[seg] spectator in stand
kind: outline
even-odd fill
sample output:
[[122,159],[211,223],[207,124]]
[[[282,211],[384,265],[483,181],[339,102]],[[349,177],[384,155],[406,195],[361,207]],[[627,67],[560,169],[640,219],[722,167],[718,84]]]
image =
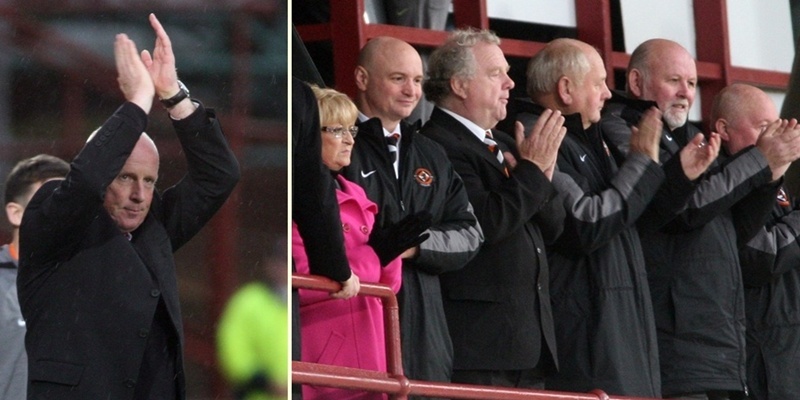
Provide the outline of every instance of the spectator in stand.
[[[549,43],[530,60],[527,71],[527,92],[533,102],[518,101],[516,120],[531,128],[546,109],[560,110],[565,117],[566,136],[560,147],[553,183],[564,198],[566,212],[565,230],[560,239],[548,251],[551,268],[551,291],[557,344],[564,350],[559,352],[559,372],[546,379],[546,388],[555,390],[581,392],[599,389],[614,395],[659,397],[661,392],[655,325],[641,244],[635,224],[665,179],[665,171],[683,175],[682,167],[660,169],[658,147],[662,127],[660,112],[654,107],[647,112],[630,136],[630,152],[624,162],[618,164],[608,153],[598,125],[602,105],[612,95],[606,85],[606,70],[600,54],[591,46],[575,39],[557,39]],[[720,142],[717,136],[708,147],[697,148],[704,138],[698,134],[686,149],[687,155],[697,155],[698,161],[689,180],[697,178],[716,157]],[[677,163],[683,156],[672,159]]]
[[[686,179],[667,181],[666,186],[680,188],[670,201],[653,201],[647,211],[662,215],[655,219],[640,220],[638,227],[642,242],[656,321],[662,382],[662,395],[667,398],[728,399],[730,391],[746,391],[745,360],[744,302],[742,279],[738,253],[732,244],[738,240],[747,242],[760,229],[771,210],[780,179],[790,162],[800,157],[800,138],[780,125],[771,125],[756,143],[723,162],[716,162],[695,183]],[[665,165],[701,131],[688,121],[688,113],[694,101],[698,77],[694,60],[686,49],[669,39],[652,39],[641,44],[632,53],[627,72],[627,94],[615,94],[606,104],[601,122],[602,133],[615,157],[627,156],[631,124],[636,124],[644,111],[656,104],[663,113],[663,127],[659,159]],[[750,222],[749,226],[734,229],[737,220]],[[687,189],[690,195],[686,201],[684,194]]]
[[[293,148],[292,183],[292,218],[301,236],[306,239],[305,253],[308,259],[310,273],[327,277],[341,283],[342,289],[331,295],[336,298],[346,299],[357,295],[360,287],[358,276],[351,271],[344,248],[339,210],[336,197],[334,180],[320,157],[322,147],[318,106],[312,90],[307,84],[293,77],[292,82],[292,142]],[[301,349],[299,310],[299,299],[297,290],[292,290],[292,360],[301,360]],[[292,395],[295,400],[302,399],[302,390],[300,385],[292,385]],[[296,272],[295,264],[293,259],[292,271]]]
[[555,199],[557,191],[550,181],[554,171],[558,148],[566,132],[560,111],[547,110],[525,137],[520,126],[516,133],[516,146],[519,150],[513,158],[510,152],[514,145],[505,134],[492,128],[506,116],[506,103],[514,83],[508,75],[509,66],[499,46],[500,39],[490,31],[461,30],[453,32],[444,43],[431,54],[428,75],[423,87],[426,97],[436,105],[429,120],[418,135],[433,139],[441,145],[461,178],[486,239],[476,256],[462,269],[442,274],[441,281],[444,309],[454,349],[453,382],[527,388],[544,388],[544,377],[553,371],[557,357],[549,292],[549,273],[545,242],[556,238],[563,227],[564,207]]
[[0,246],[0,344],[0,397],[9,400],[26,400],[27,369],[28,365],[24,341],[25,335],[25,322],[21,314],[16,286],[19,248],[19,228],[25,209],[31,198],[41,185],[50,180],[64,178],[69,171],[70,165],[57,157],[41,154],[34,157],[22,160],[15,165],[6,179],[4,192],[6,216],[12,227],[12,241],[8,244]]
[[476,254],[483,238],[462,182],[440,145],[418,133],[418,126],[404,122],[422,96],[422,65],[417,51],[407,43],[391,37],[375,37],[361,49],[355,75],[357,88],[356,101],[359,111],[359,139],[353,147],[353,162],[345,171],[346,177],[362,186],[370,199],[379,205],[378,226],[388,226],[418,212],[428,212],[433,216],[428,239],[401,255],[403,262],[403,283],[398,296],[404,373],[411,379],[449,382],[451,377],[453,350],[443,309],[439,277],[441,273],[459,269]]
[[[314,88],[314,92],[319,104],[322,141],[321,159],[334,176],[337,187],[336,193],[340,210],[345,249],[351,268],[361,282],[374,282],[388,285],[397,293],[401,284],[401,261],[397,256],[427,238],[423,233],[430,225],[430,215],[413,214],[394,225],[375,228],[374,223],[379,208],[365,196],[363,189],[339,174],[342,168],[350,164],[350,155],[358,129],[356,125],[357,109],[347,96],[334,90]],[[337,299],[319,291],[299,290],[302,351],[301,360],[306,361],[386,372],[386,360],[382,305],[380,299],[372,297],[355,297],[347,299]],[[386,399],[384,394],[325,387],[303,386],[304,400],[321,399]],[[298,273],[310,273],[303,240],[294,224],[293,228],[292,251]]]
[[[770,200],[773,208],[770,217],[753,238],[747,241],[739,240],[739,254],[745,291],[745,301],[747,357],[747,380],[751,399],[761,400],[795,399],[800,391],[800,382],[794,372],[799,364],[797,356],[800,352],[800,285],[800,204],[792,201],[784,187],[779,187]],[[731,157],[755,144],[768,126],[778,120],[778,111],[769,96],[760,89],[746,84],[734,84],[722,89],[715,99],[711,115],[712,127],[723,137],[725,158]],[[795,120],[787,121],[787,128],[800,136],[800,127]]]

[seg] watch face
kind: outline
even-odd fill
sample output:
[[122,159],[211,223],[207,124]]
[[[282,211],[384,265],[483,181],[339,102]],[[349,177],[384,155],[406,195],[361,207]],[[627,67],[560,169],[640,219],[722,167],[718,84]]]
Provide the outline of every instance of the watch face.
[[187,96],[191,93],[189,91],[185,84],[179,80],[177,81],[179,86],[179,87],[182,91],[186,92]]

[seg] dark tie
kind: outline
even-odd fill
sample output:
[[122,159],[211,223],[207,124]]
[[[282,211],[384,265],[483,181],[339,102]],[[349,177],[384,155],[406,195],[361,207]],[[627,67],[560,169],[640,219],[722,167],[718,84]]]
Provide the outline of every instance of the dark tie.
[[400,135],[399,133],[395,133],[389,136],[386,136],[386,140],[388,149],[389,150],[392,163],[396,163],[398,158],[398,148],[397,146]]
[[484,143],[488,146],[489,151],[493,153],[500,164],[503,165],[503,171],[506,177],[509,177],[509,172],[507,168],[504,163],[504,158],[503,154],[498,147],[496,141],[494,141],[492,134],[490,130],[486,130],[486,135],[484,139]]

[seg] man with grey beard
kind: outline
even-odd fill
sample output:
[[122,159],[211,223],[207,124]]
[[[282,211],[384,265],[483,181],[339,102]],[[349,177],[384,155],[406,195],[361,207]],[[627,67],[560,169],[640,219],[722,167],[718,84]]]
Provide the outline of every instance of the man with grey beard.
[[[656,322],[662,381],[662,394],[665,398],[728,399],[731,391],[748,392],[745,380],[745,337],[743,285],[736,243],[748,241],[763,225],[771,210],[782,176],[789,164],[800,156],[800,137],[783,122],[767,125],[755,144],[747,147],[722,163],[716,161],[705,174],[693,181],[677,179],[665,181],[648,211],[661,217],[640,220],[638,225],[644,253]],[[665,164],[700,130],[686,120],[695,96],[698,81],[695,62],[689,52],[677,43],[663,39],[651,39],[634,49],[627,71],[627,94],[616,94],[606,105],[600,127],[614,157],[625,157],[630,129],[650,106],[657,105],[663,113],[663,130],[659,160]],[[734,218],[742,229],[737,232],[734,228]]]

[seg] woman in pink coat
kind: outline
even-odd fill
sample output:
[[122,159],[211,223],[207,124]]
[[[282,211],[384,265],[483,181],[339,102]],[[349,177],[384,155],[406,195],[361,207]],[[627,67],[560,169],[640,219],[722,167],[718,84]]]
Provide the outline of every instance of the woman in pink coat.
[[[322,156],[324,164],[330,168],[338,184],[337,195],[340,210],[345,247],[350,266],[361,282],[375,282],[389,285],[396,294],[401,284],[401,259],[396,257],[383,268],[378,256],[368,242],[378,210],[376,204],[369,200],[361,187],[335,173],[350,163],[350,155],[358,129],[354,124],[357,117],[357,108],[346,95],[331,89],[322,89],[313,87],[319,105],[322,129]],[[378,297],[358,296],[347,299],[337,299],[324,292],[300,289],[301,359],[305,361],[386,372],[386,360],[382,303]],[[303,396],[304,400],[323,399],[386,399],[385,394],[316,386],[303,385]],[[302,239],[293,224],[292,251],[298,273],[309,274],[308,264]]]

